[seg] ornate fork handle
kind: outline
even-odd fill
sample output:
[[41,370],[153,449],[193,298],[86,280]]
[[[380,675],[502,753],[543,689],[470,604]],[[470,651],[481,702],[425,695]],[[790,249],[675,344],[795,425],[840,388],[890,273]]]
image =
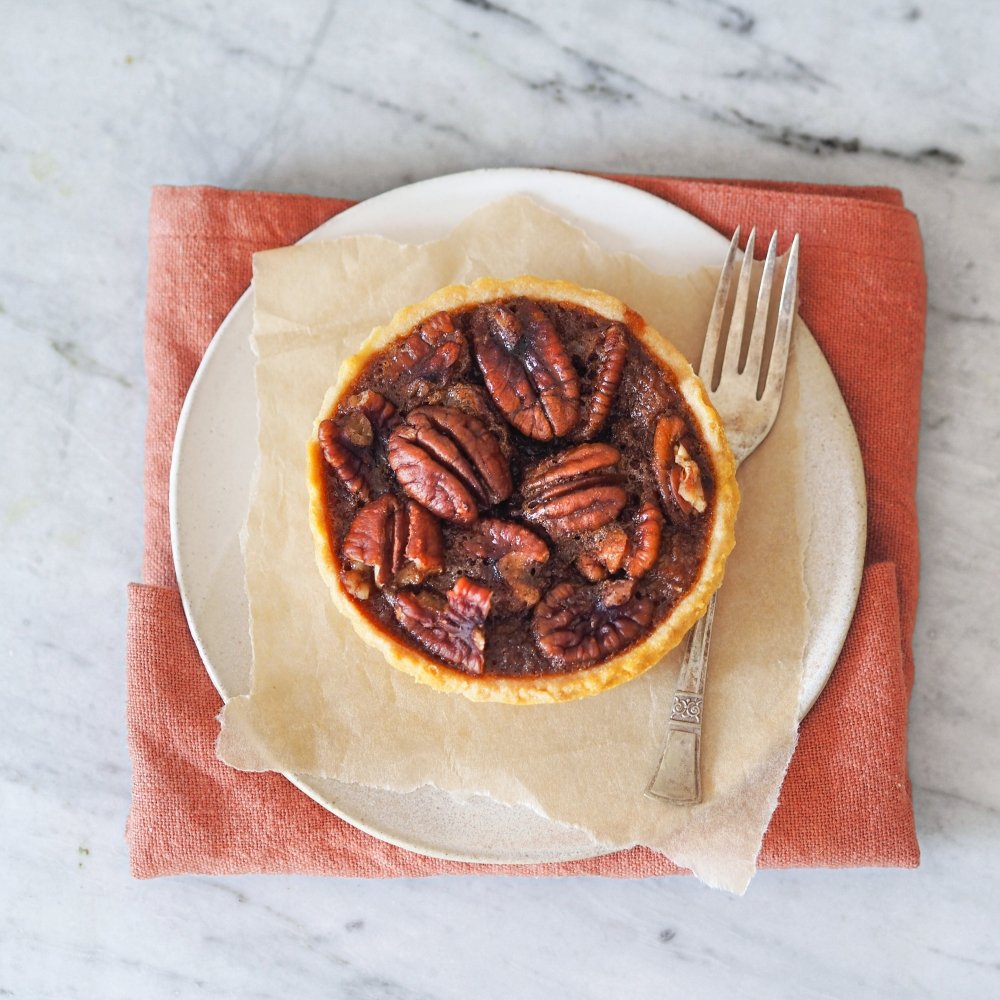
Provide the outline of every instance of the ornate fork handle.
[[674,695],[669,727],[658,769],[647,789],[647,794],[682,804],[701,802],[701,781],[700,752],[703,700],[709,650],[717,596],[713,595],[705,614],[694,626],[680,670]]

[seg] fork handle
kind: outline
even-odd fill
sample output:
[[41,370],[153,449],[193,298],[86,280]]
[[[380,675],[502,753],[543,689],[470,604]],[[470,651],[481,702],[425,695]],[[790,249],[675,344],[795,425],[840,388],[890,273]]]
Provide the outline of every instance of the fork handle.
[[708,658],[716,601],[714,594],[704,616],[695,624],[680,668],[665,745],[657,771],[646,791],[647,795],[668,800],[678,804],[695,804],[702,801],[700,755],[702,709]]

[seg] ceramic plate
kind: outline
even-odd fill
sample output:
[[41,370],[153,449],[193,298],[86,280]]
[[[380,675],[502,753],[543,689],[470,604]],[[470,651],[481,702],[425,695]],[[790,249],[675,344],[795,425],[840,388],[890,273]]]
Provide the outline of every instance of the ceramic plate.
[[[172,545],[179,586],[191,631],[212,680],[224,699],[249,692],[251,665],[248,614],[239,537],[247,512],[256,453],[255,360],[249,345],[253,307],[249,289],[238,301],[217,332],[192,383],[179,420],[173,456],[170,490]],[[657,271],[675,275],[722,263],[729,240],[673,205],[626,185],[574,173],[531,169],[495,169],[456,174],[405,186],[361,203],[316,228],[305,241],[375,233],[401,242],[420,243],[441,237],[473,211],[511,194],[526,194],[584,230],[610,252],[632,252]],[[815,626],[806,647],[799,715],[806,714],[834,668],[854,611],[863,566],[866,508],[863,469],[853,426],[830,369],[811,335],[799,336],[794,347],[802,385],[800,418],[804,439],[802,475],[815,502],[804,530],[812,540],[806,557],[805,574]],[[603,853],[605,849],[580,829],[552,822],[526,808],[505,806],[483,797],[456,798],[429,786],[404,794],[289,774],[292,783],[332,812],[377,837],[424,854],[479,863],[535,863],[577,859]],[[824,488],[829,481],[839,483],[837,492]]]

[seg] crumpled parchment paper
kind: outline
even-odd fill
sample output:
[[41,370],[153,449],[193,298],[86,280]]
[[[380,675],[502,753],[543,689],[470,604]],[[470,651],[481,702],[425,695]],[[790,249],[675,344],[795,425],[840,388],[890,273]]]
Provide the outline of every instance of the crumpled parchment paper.
[[803,575],[802,498],[799,483],[798,383],[793,350],[781,413],[767,441],[739,470],[743,500],[714,628],[702,747],[704,802],[683,808],[643,796],[657,764],[669,718],[680,650],[636,680],[593,698],[548,707],[478,704],[424,687],[387,665],[336,611],[315,563],[309,524],[305,469],[306,445],[326,389],[335,380],[341,360],[355,351],[373,327],[442,286],[487,275],[503,278],[526,274],[565,279],[614,294],[636,309],[690,358],[698,358],[717,277],[705,269],[680,278],[655,274],[633,256],[608,254],[578,229],[521,195],[478,210],[444,239],[413,247],[370,235],[258,253],[254,262],[256,388],[259,407],[259,456],[244,542],[253,652],[252,691],[224,706],[219,757],[236,768],[323,776],[404,792],[428,783],[458,795],[484,794],[504,803],[526,805],[551,818],[581,827],[609,849],[645,843],[714,886],[742,893],[755,871],[755,860],[796,741],[798,692],[809,619]]

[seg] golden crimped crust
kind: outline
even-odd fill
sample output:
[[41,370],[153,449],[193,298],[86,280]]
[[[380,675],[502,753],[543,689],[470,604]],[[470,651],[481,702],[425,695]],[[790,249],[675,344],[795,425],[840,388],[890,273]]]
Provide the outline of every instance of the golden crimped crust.
[[[460,693],[471,700],[525,705],[566,701],[600,693],[640,675],[676,646],[703,613],[723,578],[725,562],[735,543],[734,524],[739,503],[734,463],[719,416],[709,401],[702,383],[681,353],[665,338],[619,300],[607,294],[566,282],[523,276],[512,280],[480,279],[467,286],[446,286],[421,302],[401,309],[387,324],[372,331],[357,353],[343,361],[336,383],[327,392],[308,447],[308,477],[311,525],[318,564],[336,605],[367,644],[381,651],[393,666],[439,691]],[[564,673],[521,677],[475,676],[443,665],[373,626],[343,589],[338,556],[329,536],[326,506],[324,461],[317,437],[320,422],[333,414],[343,395],[377,352],[405,335],[426,318],[441,311],[453,311],[491,301],[519,296],[578,305],[624,325],[673,374],[678,388],[693,415],[710,461],[715,487],[713,522],[703,563],[691,590],[650,634],[628,650],[592,667]]]

